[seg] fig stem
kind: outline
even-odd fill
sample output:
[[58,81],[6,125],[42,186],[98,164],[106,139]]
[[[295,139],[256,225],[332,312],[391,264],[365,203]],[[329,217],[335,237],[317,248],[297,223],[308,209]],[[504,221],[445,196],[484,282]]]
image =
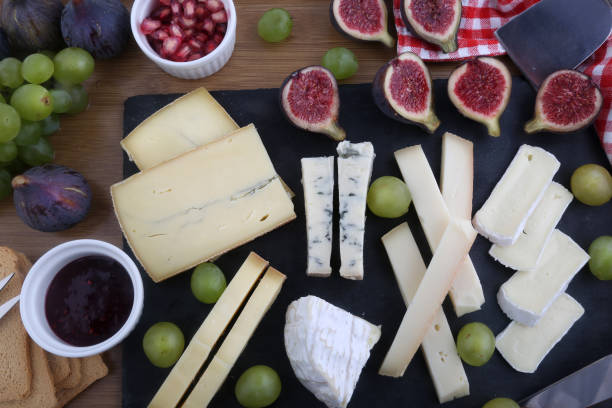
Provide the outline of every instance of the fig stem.
[[500,128],[499,122],[496,118],[495,120],[488,121],[486,125],[488,130],[489,135],[495,137],[499,137],[501,133]]
[[443,51],[443,52],[448,53],[455,52],[457,49],[457,44],[456,39],[457,38],[453,37],[452,38],[445,42],[441,44],[440,45]]
[[429,133],[433,133],[438,127],[440,125],[440,121],[433,111],[432,111],[423,123],[423,125],[428,129]]
[[527,122],[524,127],[525,132],[529,134],[537,132],[545,128],[544,127],[543,125],[537,118],[533,118],[533,119]]
[[346,133],[336,122],[332,122],[329,126],[325,128],[325,129],[321,131],[326,134],[336,141],[341,141],[345,139],[346,135]]
[[13,189],[16,189],[28,183],[28,179],[25,176],[21,175],[16,175],[12,180],[11,184]]
[[395,39],[386,31],[384,31],[381,35],[379,41],[386,45],[388,47],[393,47],[395,43]]

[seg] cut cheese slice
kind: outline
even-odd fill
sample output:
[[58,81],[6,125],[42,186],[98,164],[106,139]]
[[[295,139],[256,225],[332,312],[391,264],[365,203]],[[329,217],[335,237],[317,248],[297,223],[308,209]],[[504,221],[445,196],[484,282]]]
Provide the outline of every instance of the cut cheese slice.
[[333,207],[334,177],[334,156],[329,157],[301,158],[302,172],[302,181],[304,192],[308,247],[307,276],[329,277],[332,272],[330,263],[332,248],[332,229]]
[[[395,152],[395,157],[403,177],[412,196],[413,202],[431,250],[435,252],[451,217],[447,206],[440,191],[430,166],[420,145],[416,145]],[[449,292],[457,316],[461,316],[467,313],[479,310],[485,300],[481,283],[468,255],[462,263]],[[465,181],[468,177],[462,177]]]
[[468,219],[472,219],[473,183],[474,166],[473,161],[473,143],[447,131],[442,138],[442,155],[441,166],[440,187],[442,195],[451,216]]
[[556,344],[560,341],[573,325],[584,313],[584,309],[577,301],[564,292],[554,302],[538,323],[533,327],[526,326],[516,322],[511,322],[507,328],[496,337],[496,348],[504,358],[515,370],[525,373],[534,373],[541,362]]
[[148,408],[175,408],[203,365],[211,351],[269,263],[252,252],[237,272],[213,307],[200,327],[191,340],[180,358],[148,406]]
[[378,374],[396,377],[401,377],[430,328],[454,279],[459,266],[467,255],[476,237],[476,233],[469,222],[465,220],[452,219],[443,235],[439,245],[435,252],[424,276],[404,316],[397,333],[380,369]]
[[164,107],[146,119],[121,141],[121,146],[135,163],[140,170],[145,170],[167,160],[200,146],[222,138],[238,128],[237,124],[209,93],[205,88],[198,88]]
[[182,406],[184,408],[202,408],[208,405],[229,374],[231,369],[243,351],[263,317],[276,299],[286,278],[286,276],[270,266],[244,307],[238,318],[217,352]]
[[509,246],[514,244],[525,227],[525,223],[540,201],[560,166],[559,161],[550,153],[541,148],[527,145],[522,145],[507,169],[480,210],[474,216],[473,223],[478,232],[494,243],[501,246]]
[[[454,399],[469,395],[469,383],[461,360],[457,352],[455,342],[446,317],[442,308],[439,308],[422,342],[422,349],[440,404]],[[426,271],[426,266],[422,258],[417,245],[407,223],[403,223],[387,233],[381,238],[390,261],[403,298],[408,307]]]
[[505,266],[516,270],[531,271],[537,267],[545,247],[563,214],[573,199],[573,195],[565,187],[553,181],[545,192],[543,198],[527,221],[524,230],[515,243],[510,246],[502,247],[494,244],[488,252],[492,257]]
[[198,148],[178,157],[135,175],[110,187],[116,214],[127,241],[144,268],[154,281],[159,282],[254,239],[294,219],[295,215],[292,202],[283,189],[264,146],[254,126],[250,125],[220,140]]
[[539,266],[533,271],[518,271],[507,281],[501,286],[497,296],[500,307],[511,319],[528,326],[534,326],[545,313],[558,296],[565,291],[570,282],[573,278],[589,260],[589,255],[568,236],[558,230],[555,230],[546,246]]

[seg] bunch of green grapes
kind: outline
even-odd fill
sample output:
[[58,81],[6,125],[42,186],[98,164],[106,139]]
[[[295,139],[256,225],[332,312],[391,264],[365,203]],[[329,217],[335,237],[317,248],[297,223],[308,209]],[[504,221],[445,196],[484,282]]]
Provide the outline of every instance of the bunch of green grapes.
[[89,97],[81,83],[91,76],[94,68],[94,58],[86,51],[79,48],[66,48],[56,54],[47,51],[29,55],[22,61],[12,57],[6,58],[0,61],[0,200],[11,194],[10,179],[32,166],[36,166],[53,161],[54,151],[47,138],[60,128],[59,115],[80,113],[88,107]]

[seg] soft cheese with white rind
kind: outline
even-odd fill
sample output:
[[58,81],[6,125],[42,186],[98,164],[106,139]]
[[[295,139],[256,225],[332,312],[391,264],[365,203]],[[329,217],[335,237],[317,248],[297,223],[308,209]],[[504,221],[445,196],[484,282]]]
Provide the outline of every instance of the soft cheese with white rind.
[[558,230],[554,230],[552,235],[544,250],[539,266],[534,271],[518,271],[500,287],[497,297],[501,308],[511,319],[528,326],[534,326],[546,312],[555,299],[564,292],[572,279],[589,260],[589,255],[567,235]]
[[507,328],[496,336],[496,348],[504,358],[515,370],[525,373],[534,373],[542,361],[557,343],[564,337],[574,324],[584,313],[584,309],[577,301],[564,292],[559,296],[540,320],[533,328],[516,322],[511,322]]
[[340,275],[345,278],[355,280],[362,280],[364,275],[363,264],[363,252],[365,225],[366,199],[375,156],[373,146],[370,142],[366,142],[354,144],[346,140],[337,145],[338,159],[338,173],[340,244],[340,256],[341,260]]
[[330,260],[332,249],[332,229],[333,207],[334,177],[334,156],[329,157],[303,158],[301,160],[306,220],[308,251],[306,272],[308,276],[327,277],[331,274]]
[[563,214],[573,199],[573,195],[565,187],[553,181],[544,194],[543,198],[527,221],[524,230],[514,244],[510,246],[502,247],[494,244],[488,253],[497,261],[505,266],[516,270],[531,271],[537,267],[545,247]]
[[381,333],[380,328],[329,303],[315,296],[305,296],[291,303],[287,310],[284,334],[286,351],[291,365],[298,380],[321,401],[331,408],[345,408],[350,400],[362,370],[368,360],[371,348],[378,342]]
[[512,161],[486,201],[473,218],[473,223],[478,232],[494,243],[501,246],[509,246],[514,244],[523,230],[528,219],[539,203],[559,168],[560,164],[554,155],[539,147],[530,146],[525,144],[521,146]]
[[444,200],[452,217],[458,217],[470,220],[472,216],[474,162],[473,153],[473,143],[456,135],[449,132],[444,132],[442,139],[442,151],[440,183],[440,189]]
[[[442,308],[439,308],[430,327],[421,344],[424,356],[440,403],[448,402],[454,399],[469,395],[469,383],[462,363],[457,351],[454,339],[446,317]],[[381,237],[405,303],[409,305],[426,271],[426,266],[422,258],[417,245],[407,223],[402,223]]]

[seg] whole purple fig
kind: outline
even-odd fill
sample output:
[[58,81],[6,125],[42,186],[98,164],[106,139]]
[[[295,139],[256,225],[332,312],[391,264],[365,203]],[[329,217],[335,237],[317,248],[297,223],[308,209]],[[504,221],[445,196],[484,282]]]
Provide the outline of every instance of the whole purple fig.
[[53,164],[47,164],[42,166],[32,168],[24,173],[13,178],[12,182],[14,202],[17,213],[22,220],[29,226],[34,229],[45,232],[61,231],[71,227],[84,219],[89,210],[91,202],[91,190],[85,178],[79,173],[69,168]]

